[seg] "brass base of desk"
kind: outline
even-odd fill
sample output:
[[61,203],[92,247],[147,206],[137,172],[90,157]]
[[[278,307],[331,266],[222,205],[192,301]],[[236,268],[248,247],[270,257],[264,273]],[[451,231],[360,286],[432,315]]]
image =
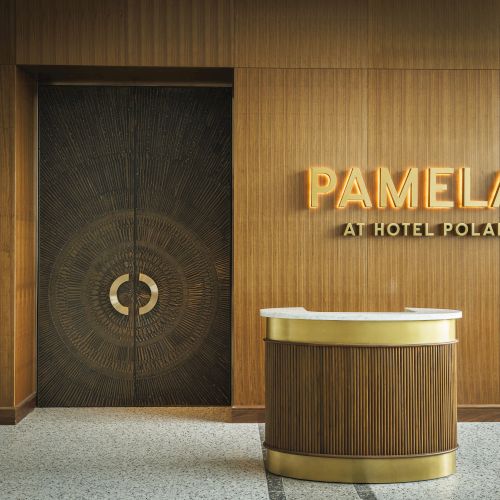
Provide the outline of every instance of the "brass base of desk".
[[393,483],[426,480],[444,477],[456,473],[456,451],[439,454],[416,457],[372,458],[352,458],[315,456],[286,453],[268,449],[266,467],[271,473],[294,478],[316,481],[350,483]]

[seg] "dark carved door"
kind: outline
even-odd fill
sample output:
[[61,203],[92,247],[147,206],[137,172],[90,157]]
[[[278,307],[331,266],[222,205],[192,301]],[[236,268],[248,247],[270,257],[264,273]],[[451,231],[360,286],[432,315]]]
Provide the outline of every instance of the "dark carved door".
[[231,89],[217,88],[120,87],[42,86],[39,91],[39,149],[40,179],[38,349],[38,402],[40,406],[210,405],[230,405],[231,252]]

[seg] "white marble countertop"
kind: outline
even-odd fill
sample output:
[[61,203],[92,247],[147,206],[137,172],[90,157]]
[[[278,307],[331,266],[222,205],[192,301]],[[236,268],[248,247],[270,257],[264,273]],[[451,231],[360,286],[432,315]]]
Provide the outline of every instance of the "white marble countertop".
[[288,319],[355,321],[406,321],[439,320],[458,319],[462,317],[462,312],[457,310],[420,308],[407,308],[402,312],[319,312],[309,311],[302,307],[292,307],[290,308],[279,308],[261,309],[259,314],[263,317]]

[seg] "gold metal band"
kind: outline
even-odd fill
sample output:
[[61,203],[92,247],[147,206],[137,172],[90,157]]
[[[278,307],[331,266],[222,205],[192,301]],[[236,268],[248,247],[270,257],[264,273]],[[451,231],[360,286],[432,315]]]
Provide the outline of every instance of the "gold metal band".
[[115,310],[124,315],[129,315],[129,307],[125,306],[119,301],[118,294],[118,290],[123,283],[128,282],[130,278],[128,273],[123,274],[115,279],[112,284],[109,291],[109,298],[111,303]]
[[418,457],[368,458],[344,458],[303,455],[288,453],[268,449],[266,467],[271,473],[299,479],[329,482],[360,483],[390,483],[415,481],[433,479],[447,476],[456,472],[456,451]]
[[443,320],[383,321],[346,321],[267,318],[267,340],[292,342],[312,344],[335,345],[341,344],[350,345],[420,345],[447,343],[456,341],[455,320]]
[[143,273],[139,273],[139,281],[143,282],[149,287],[151,295],[148,303],[143,306],[139,307],[139,315],[145,314],[152,310],[155,306],[158,300],[158,287],[154,280],[150,277]]

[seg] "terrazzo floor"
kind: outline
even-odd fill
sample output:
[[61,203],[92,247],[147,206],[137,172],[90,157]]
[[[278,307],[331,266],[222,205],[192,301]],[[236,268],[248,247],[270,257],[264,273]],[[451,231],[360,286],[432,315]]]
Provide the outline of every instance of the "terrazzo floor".
[[88,409],[37,409],[17,426],[0,426],[0,499],[220,499],[277,500],[316,499],[445,500],[500,500],[500,423],[464,423],[459,425],[458,473],[448,478],[432,481],[394,485],[355,485],[316,483],[273,476],[265,473],[262,448],[263,424],[228,424],[229,414],[227,409],[191,408],[110,408]]

